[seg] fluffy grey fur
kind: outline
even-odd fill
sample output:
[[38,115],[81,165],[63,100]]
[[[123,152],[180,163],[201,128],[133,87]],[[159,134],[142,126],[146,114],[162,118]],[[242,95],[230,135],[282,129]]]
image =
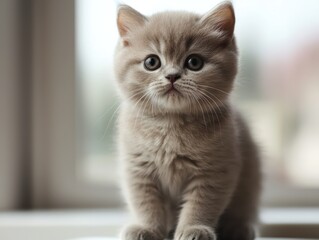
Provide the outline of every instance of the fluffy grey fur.
[[[162,12],[147,18],[127,5],[120,5],[117,22],[121,39],[115,52],[115,69],[119,91],[122,97],[122,105],[119,118],[119,149],[124,181],[124,190],[130,209],[136,217],[136,224],[123,229],[122,240],[161,240],[169,236],[177,240],[212,240],[216,239],[238,240],[254,238],[253,225],[256,219],[260,180],[258,155],[255,145],[243,120],[230,104],[229,97],[237,70],[237,50],[233,34],[235,22],[233,7],[230,3],[224,3],[202,16],[186,12]],[[192,53],[204,60],[202,68],[192,71],[187,64],[188,58]],[[144,64],[145,58],[157,55],[161,65],[153,70],[148,70]],[[168,76],[177,76],[173,83]]]

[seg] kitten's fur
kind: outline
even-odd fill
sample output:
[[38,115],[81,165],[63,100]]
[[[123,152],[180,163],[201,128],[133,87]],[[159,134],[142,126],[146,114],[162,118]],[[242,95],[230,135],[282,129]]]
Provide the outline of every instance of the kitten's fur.
[[[233,33],[235,21],[234,12],[231,3],[225,3],[202,16],[186,12],[165,12],[146,17],[126,5],[121,5],[118,12],[118,27],[121,38],[115,54],[115,70],[119,88],[123,101],[119,119],[119,135],[120,155],[125,182],[124,187],[128,203],[136,218],[136,225],[129,226],[123,231],[122,240],[161,240],[170,235],[176,240],[212,240],[216,238],[231,240],[252,239],[254,235],[252,227],[256,217],[260,181],[258,157],[257,151],[245,124],[237,112],[232,107],[228,99],[237,70],[237,51]],[[204,57],[204,67],[197,72],[185,68],[185,58],[194,53]],[[154,71],[145,70],[144,59],[150,54],[157,54],[161,61],[161,67]],[[173,91],[166,93],[173,85],[165,78],[169,74],[178,74],[182,76],[173,84],[180,93]]]

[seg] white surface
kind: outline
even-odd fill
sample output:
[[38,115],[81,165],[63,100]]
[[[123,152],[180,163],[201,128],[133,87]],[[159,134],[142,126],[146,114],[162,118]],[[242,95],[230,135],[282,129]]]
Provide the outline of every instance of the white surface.
[[69,240],[119,240],[119,238],[102,237],[85,237],[87,238],[83,238],[71,239]]
[[[58,225],[62,226],[119,226],[127,223],[130,219],[130,215],[125,211],[120,209],[116,210],[103,210],[93,209],[91,210],[62,210],[40,211],[34,211],[0,212],[0,228],[4,227],[27,226],[33,227],[42,226],[54,226]],[[263,208],[260,215],[260,219],[263,224],[319,224],[319,208]]]
[[[122,210],[98,210],[94,210],[40,211],[18,212],[4,212],[0,213],[0,239],[9,240],[96,240],[116,240],[122,226],[128,223],[130,219],[128,213]],[[263,209],[261,213],[261,222],[265,225],[289,225],[293,226],[297,224],[300,226],[306,226],[311,225],[319,228],[319,209],[311,209]]]
[[[88,238],[84,238],[70,239],[67,240],[119,240],[119,238],[115,238],[103,237],[86,237]],[[299,238],[297,239],[298,238],[293,239],[283,238],[256,238],[256,240],[303,240]],[[307,239],[310,240],[312,239]],[[305,238],[304,240],[306,240]]]
[[56,226],[119,226],[123,224],[129,220],[129,214],[122,210],[63,210],[41,211],[32,211],[10,212],[6,212],[0,213],[0,227],[6,227],[23,226],[27,227]]
[[129,215],[123,211],[109,210],[68,210],[66,211],[41,211],[19,212],[10,212],[0,213],[0,240],[58,240],[81,239],[94,236],[104,239],[110,239],[105,237],[117,237],[121,227],[129,221]]

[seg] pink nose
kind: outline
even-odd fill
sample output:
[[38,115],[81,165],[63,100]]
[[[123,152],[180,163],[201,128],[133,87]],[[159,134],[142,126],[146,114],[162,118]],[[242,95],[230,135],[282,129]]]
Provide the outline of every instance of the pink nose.
[[173,83],[178,80],[181,76],[178,74],[170,74],[165,77],[167,79],[172,83]]

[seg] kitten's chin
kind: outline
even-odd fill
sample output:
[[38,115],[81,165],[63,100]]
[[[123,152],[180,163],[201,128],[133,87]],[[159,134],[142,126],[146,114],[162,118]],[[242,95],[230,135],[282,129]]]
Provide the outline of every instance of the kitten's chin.
[[189,102],[183,97],[181,93],[175,90],[173,90],[166,93],[166,94],[158,98],[155,102],[160,108],[167,112],[176,113],[184,113],[189,111]]

